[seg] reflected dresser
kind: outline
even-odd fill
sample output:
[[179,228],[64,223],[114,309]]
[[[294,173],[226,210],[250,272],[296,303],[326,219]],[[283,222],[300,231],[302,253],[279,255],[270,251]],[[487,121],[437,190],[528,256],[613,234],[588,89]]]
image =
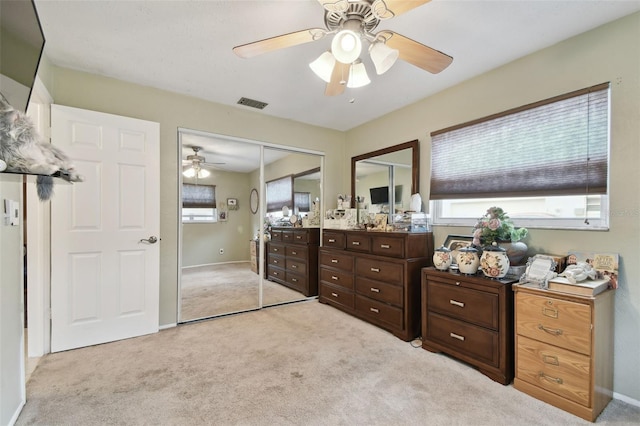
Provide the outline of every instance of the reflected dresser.
[[323,230],[322,245],[319,251],[319,301],[330,305],[391,332],[402,340],[409,341],[419,336],[420,330],[420,272],[422,268],[431,264],[433,253],[433,238],[431,232],[387,232],[336,230]]

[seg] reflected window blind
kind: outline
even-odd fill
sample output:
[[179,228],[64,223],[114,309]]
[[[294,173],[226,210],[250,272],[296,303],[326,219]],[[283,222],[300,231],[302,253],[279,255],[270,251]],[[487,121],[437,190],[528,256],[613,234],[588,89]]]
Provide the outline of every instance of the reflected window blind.
[[294,205],[298,210],[298,212],[309,212],[311,204],[310,199],[310,192],[294,192]]
[[184,183],[182,194],[183,208],[216,208],[215,189],[215,185],[197,185]]
[[267,212],[272,212],[281,211],[284,205],[291,209],[293,206],[293,175],[289,175],[266,183]]
[[609,138],[609,82],[581,90],[431,133],[432,140],[431,199],[447,199],[563,195],[607,194]]

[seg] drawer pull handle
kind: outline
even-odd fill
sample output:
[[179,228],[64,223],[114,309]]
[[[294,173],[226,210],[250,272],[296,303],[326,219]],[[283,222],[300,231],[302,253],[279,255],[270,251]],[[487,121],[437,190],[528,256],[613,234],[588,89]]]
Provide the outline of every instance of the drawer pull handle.
[[371,307],[370,310],[370,311],[375,313],[379,313],[379,310],[376,308]]
[[278,261],[277,260],[273,260],[273,264],[278,264]]
[[360,244],[360,242],[358,241],[354,241],[353,240],[352,245],[359,246]]
[[302,236],[297,235],[296,238],[297,239],[302,239]]
[[558,336],[558,335],[562,335],[563,333],[562,329],[554,329],[546,327],[541,324],[539,324],[538,327],[538,329],[546,332],[550,334]]
[[543,362],[550,365],[559,366],[559,362],[557,356],[547,355],[543,355]]
[[338,298],[339,297],[337,293],[332,292],[331,295],[336,298]]
[[371,292],[380,293],[380,289],[376,288],[372,288],[374,287],[370,288]]
[[298,253],[294,251],[291,252],[292,255],[296,255]]
[[331,276],[332,281],[333,280],[337,280],[336,281],[340,279],[336,276]]
[[291,265],[292,269],[297,269],[297,265],[292,265],[292,267]]
[[382,244],[379,246],[383,249],[389,249],[390,247],[390,245],[386,244]]
[[542,310],[542,314],[545,316],[553,318],[558,318],[558,310],[555,308],[543,307]]
[[380,271],[380,269],[378,268],[373,268],[373,267],[369,269],[373,272],[379,273]]
[[558,378],[547,375],[544,372],[540,371],[538,375],[540,377],[538,378],[543,378],[546,380],[559,384],[563,384],[563,380],[562,378]]
[[331,263],[338,263],[338,260],[336,259],[331,259]]
[[276,248],[273,249],[274,252],[278,252],[278,249]]
[[463,308],[465,305],[465,303],[461,302],[451,299],[450,302],[451,306],[452,305],[458,306]]
[[294,283],[298,281],[296,278],[292,278],[293,279],[291,279],[293,283],[294,281]]
[[460,340],[460,341],[464,341],[465,339],[465,337],[452,332],[450,333],[450,337]]
[[280,274],[278,272],[274,272],[272,273],[274,276],[278,276]]
[[456,281],[455,284],[456,286],[460,286],[460,282]]
[[334,239],[328,239],[328,242],[330,243],[334,243],[337,241]]

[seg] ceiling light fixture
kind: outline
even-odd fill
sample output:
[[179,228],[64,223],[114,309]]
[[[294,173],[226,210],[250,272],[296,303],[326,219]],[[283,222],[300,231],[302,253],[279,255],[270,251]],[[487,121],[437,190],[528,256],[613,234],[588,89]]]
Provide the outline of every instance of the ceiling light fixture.
[[309,64],[310,67],[316,75],[324,81],[328,83],[330,82],[333,69],[336,61],[334,57],[331,52],[327,51],[320,55],[316,60]]
[[208,171],[209,170],[203,169],[199,166],[194,165],[189,167],[183,171],[183,175],[188,178],[195,178],[193,177],[201,178],[205,178],[209,176],[210,176],[210,172]]
[[351,88],[355,88],[362,87],[369,84],[371,82],[367,74],[365,66],[359,58],[352,65],[350,69],[350,73],[347,85],[347,87]]
[[382,75],[391,68],[399,57],[399,50],[390,48],[382,41],[377,40],[371,44],[369,48],[369,53],[378,75]]
[[331,46],[331,50],[336,60],[346,64],[349,64],[355,61],[360,55],[362,48],[362,43],[358,34],[351,30],[346,29],[339,32],[334,36]]

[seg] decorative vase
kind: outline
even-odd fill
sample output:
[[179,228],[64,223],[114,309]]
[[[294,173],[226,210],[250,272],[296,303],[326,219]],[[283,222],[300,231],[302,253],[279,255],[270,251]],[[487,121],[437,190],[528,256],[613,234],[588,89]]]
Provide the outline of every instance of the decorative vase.
[[528,249],[527,245],[521,241],[516,242],[500,242],[500,245],[505,249],[511,265],[521,265],[526,257]]
[[436,269],[441,270],[447,270],[451,265],[452,261],[452,257],[451,250],[445,247],[446,246],[442,246],[434,251],[433,260],[433,264]]
[[478,255],[478,250],[475,248],[470,246],[459,249],[456,259],[458,267],[460,272],[464,274],[471,275],[476,274],[479,266],[480,262]]
[[507,255],[507,251],[503,248],[497,245],[485,246],[480,261],[480,268],[485,276],[492,278],[503,278],[508,272],[510,265],[510,261]]

